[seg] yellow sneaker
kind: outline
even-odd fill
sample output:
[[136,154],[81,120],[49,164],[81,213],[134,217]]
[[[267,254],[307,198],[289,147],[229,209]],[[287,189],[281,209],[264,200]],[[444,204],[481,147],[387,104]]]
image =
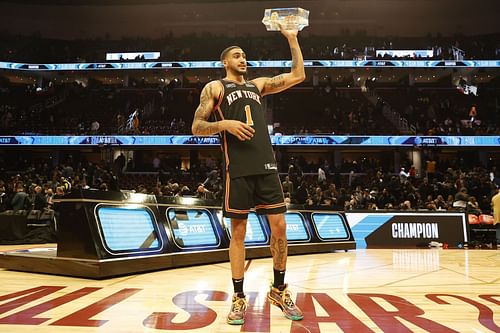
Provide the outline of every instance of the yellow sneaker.
[[272,285],[267,297],[270,303],[280,308],[284,314],[286,318],[295,321],[303,319],[303,314],[301,310],[297,307],[291,298],[291,295],[287,287],[288,287],[287,283],[279,288],[275,288]]
[[231,325],[240,325],[244,324],[244,318],[246,310],[248,306],[248,301],[247,303],[246,297],[241,297],[236,293],[235,293],[232,298],[232,303],[230,311],[227,317],[227,323]]

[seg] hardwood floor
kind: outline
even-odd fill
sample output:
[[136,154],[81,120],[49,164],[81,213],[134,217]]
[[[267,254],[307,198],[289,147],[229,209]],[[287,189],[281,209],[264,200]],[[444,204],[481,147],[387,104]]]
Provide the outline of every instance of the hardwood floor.
[[[280,310],[266,303],[266,293],[272,278],[271,258],[248,260],[245,278],[245,291],[250,301],[244,326],[229,326],[225,321],[232,292],[229,263],[224,263],[174,269],[101,280],[94,280],[50,275],[19,272],[0,268],[0,332],[177,332],[295,332],[329,332],[500,332],[500,250],[394,249],[370,249],[310,255],[289,256],[286,279],[297,303],[304,311],[305,317],[302,321],[292,322],[284,318]],[[55,244],[0,246],[0,252],[22,249],[51,248]]]

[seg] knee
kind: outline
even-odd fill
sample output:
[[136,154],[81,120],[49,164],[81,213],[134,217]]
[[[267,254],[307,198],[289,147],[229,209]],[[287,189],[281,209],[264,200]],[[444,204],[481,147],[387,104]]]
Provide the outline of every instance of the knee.
[[236,225],[232,226],[231,235],[231,239],[238,242],[244,242],[245,237],[246,233],[246,226],[243,224],[239,225]]
[[273,235],[279,238],[284,237],[286,237],[286,222],[282,221],[281,221],[277,223],[276,223],[272,229],[272,231],[271,229]]
[[286,233],[286,223],[283,219],[275,224],[275,228],[276,232],[282,233]]

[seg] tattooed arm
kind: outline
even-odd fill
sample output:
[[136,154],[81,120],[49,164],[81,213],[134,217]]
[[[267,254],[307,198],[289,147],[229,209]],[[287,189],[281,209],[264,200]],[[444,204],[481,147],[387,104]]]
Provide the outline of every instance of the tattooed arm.
[[297,37],[298,31],[296,30],[286,30],[281,27],[281,32],[288,40],[292,58],[292,63],[291,72],[282,74],[269,78],[258,78],[253,81],[260,90],[263,96],[280,92],[305,80],[305,73],[303,57]]
[[206,136],[216,134],[223,131],[227,131],[235,136],[242,141],[251,139],[255,130],[250,126],[242,122],[234,120],[224,120],[212,122],[208,120],[214,109],[216,101],[221,92],[221,87],[215,80],[207,84],[203,89],[200,95],[200,103],[195,112],[192,127],[192,133],[196,136]]
[[194,119],[192,125],[192,131],[194,135],[202,136],[203,135],[210,135],[218,133],[222,131],[220,127],[220,122],[209,122],[208,120],[215,106],[215,102],[221,89],[217,86],[215,80],[207,84],[202,90],[200,97],[200,102],[198,107],[195,112]]

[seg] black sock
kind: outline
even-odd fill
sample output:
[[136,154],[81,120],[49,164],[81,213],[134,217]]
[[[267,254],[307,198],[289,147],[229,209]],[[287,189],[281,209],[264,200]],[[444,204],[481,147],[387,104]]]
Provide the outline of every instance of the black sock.
[[232,279],[234,290],[234,292],[238,294],[239,297],[244,297],[243,286],[243,284],[244,278],[238,279],[234,279],[234,278]]
[[275,288],[279,288],[279,287],[284,285],[285,273],[285,271],[281,271],[279,270],[273,269],[274,273],[274,281],[273,285]]

